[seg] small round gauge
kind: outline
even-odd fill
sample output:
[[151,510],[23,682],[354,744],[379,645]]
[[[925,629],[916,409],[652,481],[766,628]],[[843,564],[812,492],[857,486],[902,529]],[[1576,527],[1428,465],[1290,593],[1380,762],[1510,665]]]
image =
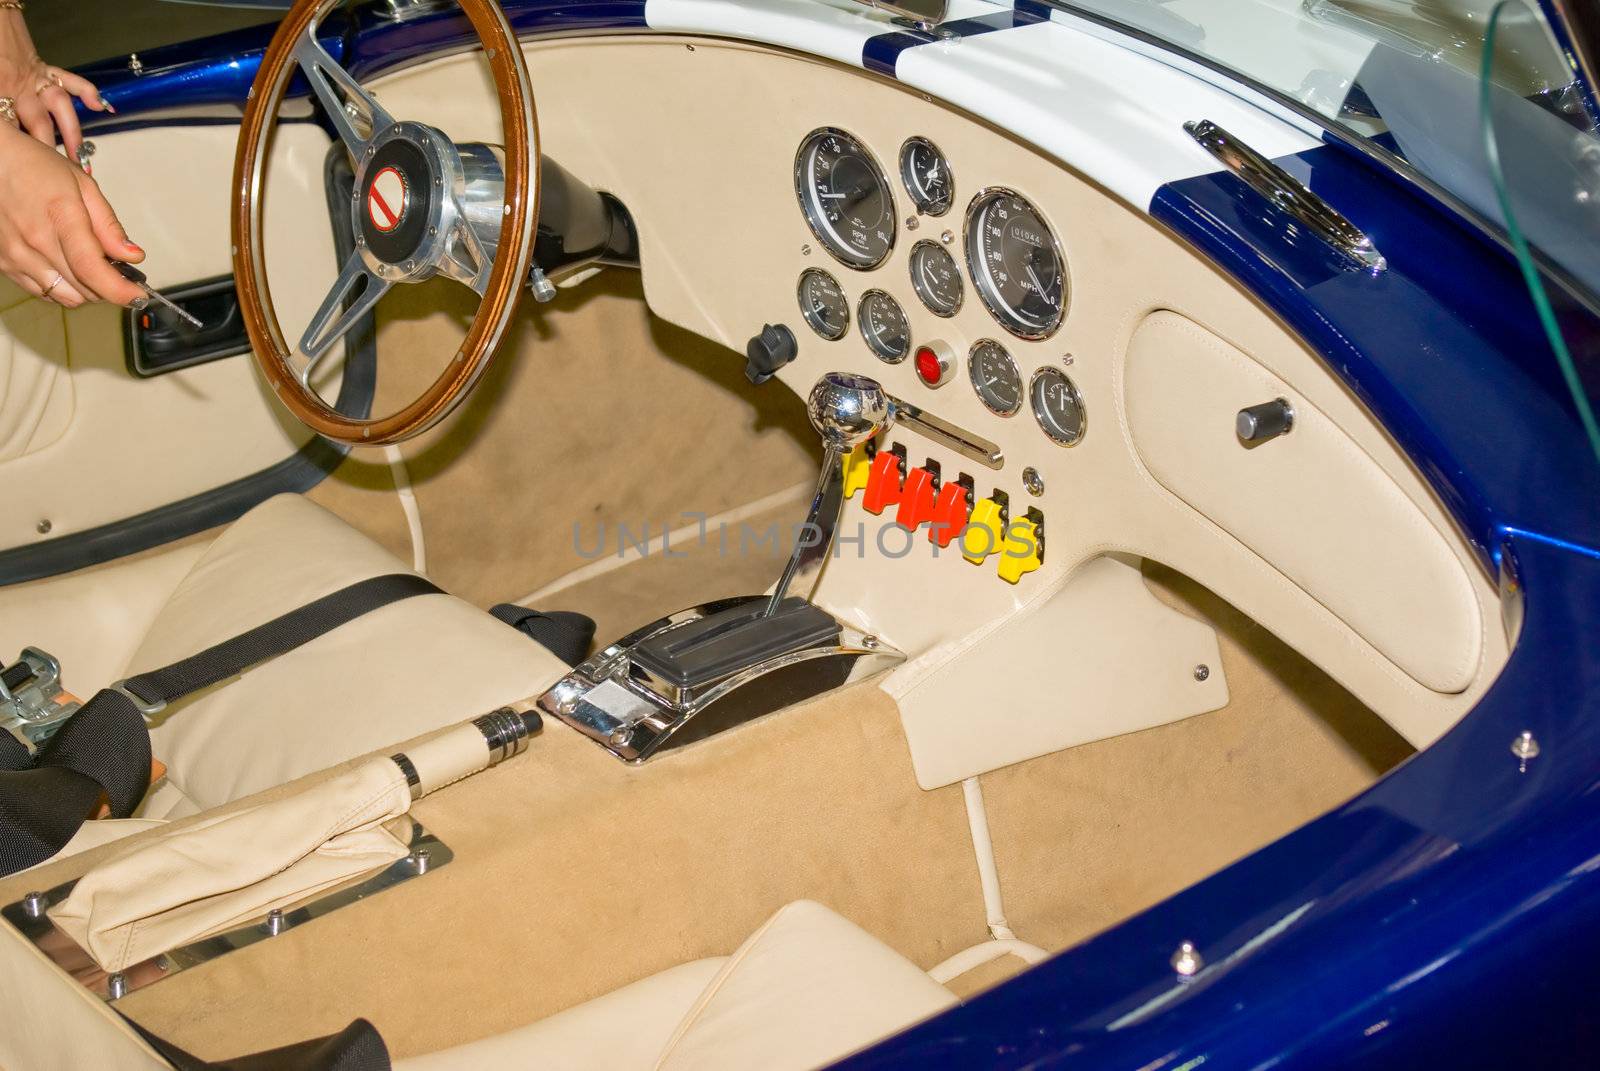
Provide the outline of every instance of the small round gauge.
[[1081,397],[1074,383],[1066,374],[1054,368],[1042,368],[1034,373],[1029,385],[1030,403],[1037,422],[1048,437],[1059,444],[1069,446],[1074,445],[1082,439],[1086,429],[1086,415]]
[[848,329],[850,318],[850,307],[841,287],[835,278],[823,269],[811,268],[801,274],[797,291],[798,300],[804,320],[819,336],[831,342],[843,337]]
[[919,136],[908,139],[902,147],[900,154],[901,175],[914,204],[921,213],[932,216],[941,216],[951,209],[954,198],[954,183],[947,160],[939,149],[928,139]]
[[924,239],[913,246],[910,257],[910,271],[913,288],[918,297],[930,311],[942,317],[952,317],[962,305],[964,293],[962,277],[955,259],[937,242]]
[[872,289],[864,294],[859,307],[860,330],[868,345],[875,355],[888,363],[900,363],[910,351],[910,327],[904,311],[894,298],[882,290]]
[[872,154],[852,135],[833,128],[822,128],[809,135],[800,146],[795,165],[796,189],[805,218],[813,233],[829,252],[851,268],[868,269],[879,265],[893,248],[896,230],[894,201],[889,184]]
[[968,266],[980,297],[1002,327],[1024,339],[1040,339],[1050,335],[1061,325],[1066,299],[1066,267],[1057,239],[1036,208],[1014,191],[993,188],[978,194],[968,211],[966,243]]
[[969,374],[973,388],[984,405],[998,415],[1013,416],[1020,408],[1024,389],[1021,374],[1014,360],[999,343],[989,339],[982,339],[974,345],[969,355]]

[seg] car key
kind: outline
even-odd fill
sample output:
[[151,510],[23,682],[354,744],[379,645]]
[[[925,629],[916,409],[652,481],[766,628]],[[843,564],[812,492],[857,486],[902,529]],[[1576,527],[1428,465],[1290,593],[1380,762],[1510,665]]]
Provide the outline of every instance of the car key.
[[203,322],[149,286],[146,274],[137,268],[124,262],[112,260],[110,262],[123,277],[143,290],[145,298],[136,300],[131,307],[140,312],[152,301],[158,303],[197,329],[203,327]]

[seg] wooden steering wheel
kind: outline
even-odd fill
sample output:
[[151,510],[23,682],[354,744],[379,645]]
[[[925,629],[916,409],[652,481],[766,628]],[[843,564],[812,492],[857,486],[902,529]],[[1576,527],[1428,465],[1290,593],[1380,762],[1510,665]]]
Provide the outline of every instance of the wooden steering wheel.
[[[328,52],[317,36],[321,20],[341,0],[298,0],[279,26],[261,62],[244,113],[234,170],[233,261],[241,309],[254,354],[269,385],[295,417],[328,439],[350,444],[390,444],[427,430],[455,408],[483,375],[505,336],[530,274],[538,209],[537,162],[539,147],[535,105],[524,56],[497,0],[459,0],[491,67],[502,118],[504,150],[484,145],[459,145],[425,124],[395,120]],[[355,175],[352,219],[356,248],[293,352],[287,346],[272,303],[264,259],[262,187],[270,138],[283,97],[297,69],[303,70],[352,159]],[[475,290],[482,298],[462,345],[443,372],[421,396],[391,415],[362,420],[342,415],[312,387],[312,376],[336,343],[396,284],[416,284],[439,274],[452,278]]]

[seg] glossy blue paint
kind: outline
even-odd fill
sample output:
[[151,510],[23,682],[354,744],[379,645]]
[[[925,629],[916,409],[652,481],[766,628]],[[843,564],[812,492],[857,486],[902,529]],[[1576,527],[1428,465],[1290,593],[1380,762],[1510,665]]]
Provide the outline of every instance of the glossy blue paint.
[[[1127,922],[964,1005],[840,1065],[851,1070],[926,1067],[1246,1068],[1592,1067],[1600,1046],[1590,993],[1593,958],[1600,949],[1600,661],[1593,656],[1593,620],[1600,603],[1600,559],[1509,533],[1504,554],[1523,584],[1526,614],[1520,640],[1504,673],[1472,714],[1449,734],[1348,804]],[[1167,959],[1184,938],[1196,942],[1209,966],[1187,983],[1174,976]],[[1532,731],[1543,749],[1523,772],[1509,745],[1524,730]]]
[[[1527,1067],[1594,1067],[1600,1048],[1589,992],[1600,939],[1600,666],[1593,637],[1600,596],[1600,481],[1514,268],[1501,248],[1408,185],[1341,147],[1327,146],[1280,161],[1374,236],[1392,266],[1380,277],[1350,272],[1225,173],[1164,186],[1150,210],[1293,325],[1390,430],[1467,530],[1487,564],[1515,580],[1526,613],[1510,665],[1473,712],[1445,737],[1345,806],[1038,968],[845,1062],[853,1068],[990,1067],[1205,1068],[1226,1067]],[[253,31],[148,55],[143,77],[107,65],[98,74],[125,121],[185,104],[241,104],[267,36]],[[363,77],[468,45],[464,21],[450,14],[387,24],[367,13],[331,31],[330,47]],[[517,0],[505,4],[519,30],[527,34],[594,33],[643,26],[641,3]],[[1586,372],[1599,380],[1600,325],[1583,309],[1562,309]],[[1176,980],[1167,959],[1182,939],[1198,943],[1209,967],[1189,983]],[[1543,752],[1521,771],[1509,745],[1522,730],[1535,732]],[[868,45],[880,70],[920,41]],[[1350,539],[1382,539],[1382,533],[1350,532]]]

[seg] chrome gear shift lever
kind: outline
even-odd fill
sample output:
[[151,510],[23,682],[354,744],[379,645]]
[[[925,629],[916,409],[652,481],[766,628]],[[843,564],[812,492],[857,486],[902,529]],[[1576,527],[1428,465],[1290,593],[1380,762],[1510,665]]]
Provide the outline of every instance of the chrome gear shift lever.
[[770,616],[797,585],[795,593],[811,601],[821,568],[832,548],[843,504],[843,458],[860,445],[890,427],[894,419],[892,403],[878,382],[870,378],[841,372],[829,372],[819,379],[807,398],[808,417],[826,445],[821,471],[805,524],[799,532],[793,553],[769,602],[765,615]]

